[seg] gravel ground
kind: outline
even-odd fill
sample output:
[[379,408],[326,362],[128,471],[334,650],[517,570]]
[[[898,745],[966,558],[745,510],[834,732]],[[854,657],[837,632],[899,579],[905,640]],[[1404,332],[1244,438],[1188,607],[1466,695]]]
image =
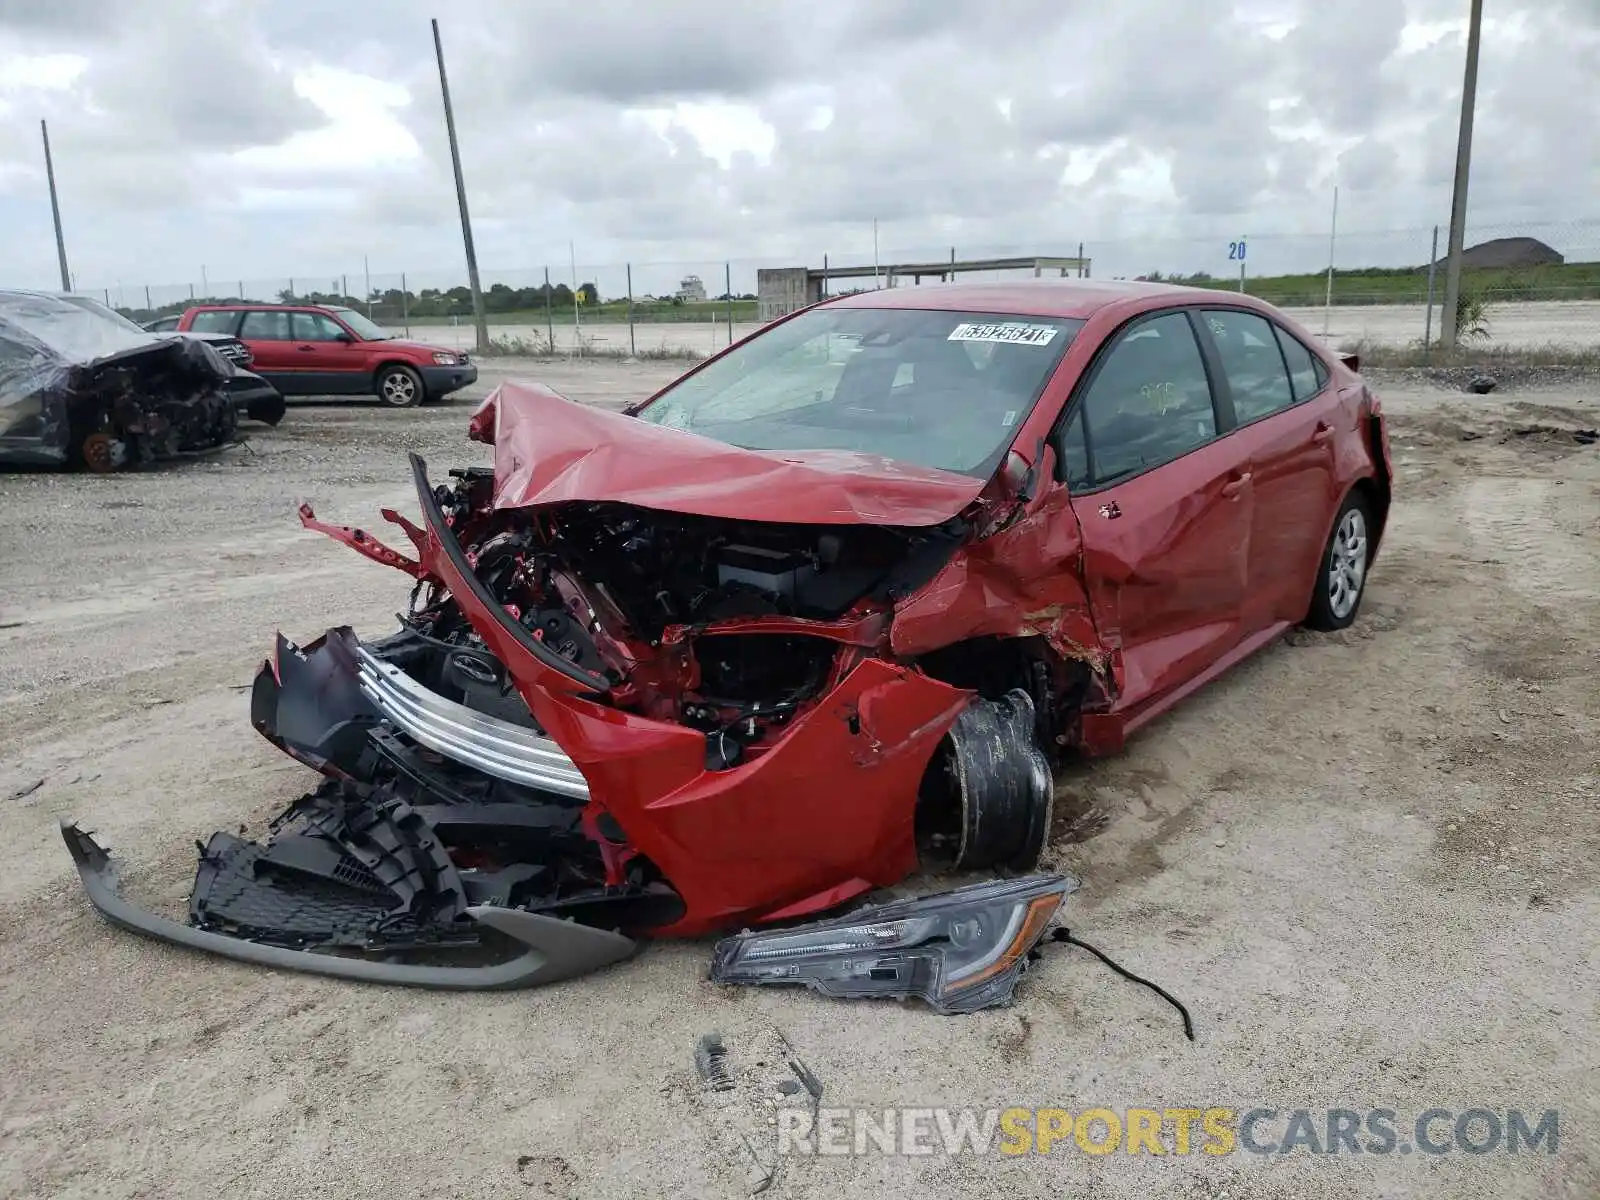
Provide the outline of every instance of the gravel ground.
[[[1600,451],[1565,432],[1600,424],[1592,382],[1468,397],[1404,378],[1387,391],[1400,496],[1360,621],[1341,635],[1293,634],[1179,707],[1114,759],[1065,773],[1051,857],[1085,881],[1068,909],[1074,930],[1189,1002],[1199,1039],[1186,1044],[1172,1010],[1079,952],[1056,947],[1024,981],[1015,1007],[947,1020],[914,1006],[845,1005],[802,993],[720,991],[703,980],[709,943],[659,945],[606,974],[525,994],[474,997],[387,990],[257,970],[168,948],[108,927],[86,905],[54,826],[58,817],[81,818],[125,859],[134,895],[179,913],[192,876],[195,837],[264,820],[313,781],[248,729],[246,687],[276,628],[305,639],[338,622],[385,631],[405,596],[402,580],[294,523],[298,497],[336,521],[371,522],[380,504],[413,508],[402,454],[417,449],[437,468],[486,460],[463,436],[469,401],[406,413],[353,405],[293,408],[282,427],[214,460],[125,477],[0,474],[0,809],[9,820],[0,865],[0,1196],[741,1196],[746,1178],[690,1068],[696,1037],[718,1028],[743,1067],[780,1031],[840,1105],[1113,1107],[1560,1109],[1558,1154],[1091,1157],[1068,1145],[1047,1156],[786,1159],[770,1195],[1594,1198],[1599,1193],[1600,785],[1594,744],[1600,717]],[[596,403],[631,400],[671,377],[672,365],[499,364]]]

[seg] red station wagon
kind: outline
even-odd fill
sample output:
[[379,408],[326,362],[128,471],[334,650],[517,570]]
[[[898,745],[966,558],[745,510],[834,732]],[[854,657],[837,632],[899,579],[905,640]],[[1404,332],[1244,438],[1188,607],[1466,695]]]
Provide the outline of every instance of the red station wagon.
[[397,337],[348,307],[238,304],[194,307],[185,312],[176,326],[181,331],[228,333],[245,342],[254,358],[253,370],[275,386],[284,395],[374,395],[389,406],[406,407],[434,401],[477,381],[477,368],[466,353]]
[[[494,464],[436,472],[410,456],[421,524],[386,509],[416,557],[302,509],[301,521],[406,576],[413,603],[394,633],[367,638],[342,625],[299,647],[281,636],[252,693],[254,729],[331,781],[295,804],[260,845],[221,831],[202,854],[188,929],[142,912],[113,894],[106,852],[76,828],[65,832],[95,904],[128,927],[252,962],[429,986],[498,987],[557,979],[617,959],[635,937],[794,921],[900,881],[930,855],[968,869],[1031,869],[1050,834],[1053,759],[1116,752],[1130,732],[1299,622],[1329,631],[1354,621],[1390,507],[1391,470],[1381,407],[1354,368],[1273,307],[1243,295],[1154,284],[1063,282],[915,287],[840,297],[777,320],[623,413],[575,403],[535,384],[503,383],[473,415],[470,436],[493,447]],[[489,967],[408,964],[406,954],[479,944],[495,932],[522,944],[523,958]],[[962,936],[997,937],[1019,911],[976,919]],[[357,947],[359,962],[313,951]]]

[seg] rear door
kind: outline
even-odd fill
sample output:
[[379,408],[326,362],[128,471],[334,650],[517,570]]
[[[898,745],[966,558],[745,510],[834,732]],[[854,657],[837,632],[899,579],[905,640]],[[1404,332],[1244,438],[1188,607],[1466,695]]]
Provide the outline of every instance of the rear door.
[[1244,633],[1241,611],[1246,591],[1253,498],[1249,471],[1228,431],[1230,416],[1215,394],[1193,318],[1182,310],[1168,310],[1134,320],[1099,355],[1073,399],[1061,440],[1073,507],[1082,530],[1085,582],[1101,641],[1121,647],[1123,686],[1114,710],[1130,716],[1190,680],[1238,644]]
[[1250,539],[1249,586],[1244,610],[1248,633],[1304,618],[1338,496],[1333,443],[1340,405],[1325,368],[1300,341],[1263,315],[1242,310],[1206,309],[1203,332],[1216,349],[1216,360],[1227,383],[1239,428],[1233,435],[1248,461],[1255,498]]
[[371,375],[365,366],[365,357],[360,346],[342,325],[326,314],[309,311],[290,312],[291,331],[296,359],[301,364],[302,378],[308,393],[329,394],[351,394],[371,391]]
[[268,380],[284,395],[305,395],[303,366],[291,342],[289,311],[281,309],[256,309],[245,311],[238,335],[251,351],[254,371]]

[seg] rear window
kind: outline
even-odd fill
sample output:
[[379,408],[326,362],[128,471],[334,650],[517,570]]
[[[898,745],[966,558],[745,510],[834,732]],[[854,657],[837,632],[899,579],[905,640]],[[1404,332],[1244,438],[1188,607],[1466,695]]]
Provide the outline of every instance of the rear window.
[[245,314],[239,336],[247,340],[273,340],[290,341],[289,312],[280,310],[272,311],[252,311]]
[[1320,390],[1327,380],[1326,369],[1299,340],[1280,327],[1274,327],[1291,375],[1296,401],[1303,401]]
[[191,330],[197,332],[208,332],[233,333],[239,319],[238,311],[203,311],[195,314],[190,325]]
[[640,419],[755,450],[842,450],[983,477],[991,475],[1083,322],[1075,319],[951,311],[822,307],[774,325],[672,387],[638,413]]

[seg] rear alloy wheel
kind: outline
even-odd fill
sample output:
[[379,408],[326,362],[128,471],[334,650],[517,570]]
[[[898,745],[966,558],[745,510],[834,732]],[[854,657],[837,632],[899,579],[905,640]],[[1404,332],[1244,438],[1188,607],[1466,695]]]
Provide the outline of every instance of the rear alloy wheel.
[[1363,595],[1371,553],[1370,532],[1372,525],[1368,505],[1360,494],[1352,493],[1345,501],[1339,513],[1323,557],[1311,606],[1305,624],[1313,630],[1334,631],[1346,628],[1355,620]]
[[383,368],[378,375],[376,391],[379,398],[386,405],[399,408],[414,407],[424,400],[423,382],[417,372],[403,365],[394,365]]

